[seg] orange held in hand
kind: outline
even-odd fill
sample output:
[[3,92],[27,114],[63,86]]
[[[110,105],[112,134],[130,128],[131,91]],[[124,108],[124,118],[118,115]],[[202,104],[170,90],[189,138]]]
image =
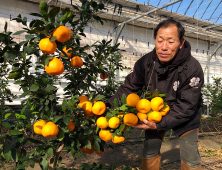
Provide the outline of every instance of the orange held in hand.
[[151,105],[149,100],[145,99],[140,99],[142,100],[139,100],[136,106],[137,110],[142,113],[148,113],[151,109]]
[[62,61],[55,57],[53,58],[49,61],[48,65],[45,65],[45,69],[48,74],[53,75],[58,75],[62,74],[64,70],[64,66],[62,62]]
[[164,102],[162,98],[160,97],[156,97],[152,99],[151,102],[151,107],[153,111],[158,111],[163,108],[164,104]]
[[102,129],[101,131],[100,129],[99,136],[103,141],[107,142],[112,140],[112,135],[109,130],[103,129],[105,130]]
[[147,119],[147,114],[146,113],[142,113],[138,112],[137,115],[137,116],[142,123],[143,121],[143,119]]
[[121,123],[119,118],[117,117],[111,117],[108,122],[109,123],[109,127],[113,129],[116,129]]
[[135,114],[131,113],[127,113],[126,116],[125,114],[123,120],[126,125],[129,126],[135,126],[138,122],[138,118]]
[[92,112],[96,115],[101,115],[106,111],[106,107],[105,103],[101,101],[96,101],[98,102],[95,102],[92,108]]
[[41,135],[42,135],[42,130],[43,126],[47,123],[45,120],[40,120],[34,123],[36,124],[33,125],[33,129],[36,134]]
[[72,119],[70,119],[70,121],[67,126],[68,126],[69,130],[69,132],[73,131],[75,129],[75,125],[72,121]]
[[[63,51],[67,54],[68,58],[71,58],[72,57],[72,53],[68,52],[72,50],[73,49],[69,48],[68,49],[65,47],[64,46]],[[62,53],[61,51],[61,55],[64,56],[66,56]]]
[[122,136],[117,136],[115,135],[112,140],[113,143],[119,143],[124,142],[125,138]]
[[127,104],[132,107],[136,107],[137,104],[140,99],[140,98],[137,94],[133,93],[132,93],[128,95],[126,99]]
[[44,38],[40,40],[39,45],[39,49],[43,52],[47,54],[52,54],[56,51],[57,47],[57,45],[55,41],[51,41],[50,42],[49,37],[45,38]]
[[58,37],[55,39],[60,42],[65,42],[69,39],[70,35],[69,30],[66,26],[60,26],[56,28],[53,30],[53,36],[54,36]]
[[167,115],[170,110],[170,107],[167,105],[161,109],[160,112],[162,116],[163,116]]
[[162,116],[161,113],[157,111],[154,111],[148,114],[148,119],[150,122],[157,123],[161,121],[162,120]]
[[83,63],[82,59],[78,56],[74,56],[71,60],[71,66],[74,67],[81,68],[83,64]]
[[42,129],[42,135],[47,138],[51,138],[57,136],[58,132],[59,134],[59,129],[57,125],[56,124],[52,122],[48,122]]
[[102,74],[104,73],[101,73],[100,76],[101,79],[105,79],[108,78],[108,74],[106,73]]
[[97,126],[102,129],[106,129],[109,125],[108,121],[107,121],[106,117],[99,117],[96,122]]

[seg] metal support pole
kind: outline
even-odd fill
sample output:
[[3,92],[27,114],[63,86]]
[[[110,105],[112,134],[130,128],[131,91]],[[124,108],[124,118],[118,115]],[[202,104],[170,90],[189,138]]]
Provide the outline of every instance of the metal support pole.
[[[115,42],[114,40],[115,44],[116,44],[121,33],[126,23],[136,20],[144,16],[147,16],[149,14],[159,10],[160,9],[162,9],[174,4],[183,0],[176,0],[171,2],[170,2],[167,4],[160,7],[154,9],[146,13],[140,15],[136,17],[130,19],[121,23],[121,26],[119,31],[117,35],[116,34]],[[119,23],[118,27],[120,25]]]

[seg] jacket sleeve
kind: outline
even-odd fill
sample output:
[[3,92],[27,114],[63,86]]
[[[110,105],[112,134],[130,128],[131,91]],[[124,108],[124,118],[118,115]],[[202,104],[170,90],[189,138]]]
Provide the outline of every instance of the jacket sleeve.
[[145,71],[144,64],[145,60],[144,62],[146,56],[144,56],[140,58],[135,64],[132,72],[127,75],[125,79],[124,84],[121,85],[113,96],[108,100],[107,99],[106,106],[111,108],[115,107],[114,106],[113,102],[115,98],[118,100],[119,106],[121,103],[121,99],[123,92],[126,96],[131,93],[136,93],[143,88],[144,84],[144,75]]
[[178,93],[177,98],[172,106],[170,106],[170,111],[167,115],[162,118],[162,121],[156,124],[157,128],[157,131],[162,131],[162,130],[166,131],[174,128],[184,123],[185,123],[194,116],[197,107],[200,107],[200,102],[202,102],[201,93],[201,88],[204,82],[204,78],[203,73],[201,66],[198,67],[196,64],[196,67],[192,66],[194,71],[190,71],[193,70],[190,68],[186,79],[182,85],[181,83],[181,87],[178,88]]

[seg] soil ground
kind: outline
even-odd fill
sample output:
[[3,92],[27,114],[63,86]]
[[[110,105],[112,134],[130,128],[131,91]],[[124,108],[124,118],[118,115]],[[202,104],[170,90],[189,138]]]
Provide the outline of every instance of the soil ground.
[[[141,162],[143,146],[143,141],[140,139],[144,139],[144,133],[141,134],[141,130],[135,128],[130,136],[127,136],[125,142],[118,144],[109,143],[115,148],[113,149],[106,147],[105,149],[105,153],[101,155],[96,154],[95,152],[91,154],[84,154],[85,158],[78,158],[75,162],[73,159],[71,154],[67,154],[66,152],[62,152],[61,155],[63,157],[63,161],[59,169],[62,167],[67,168],[74,168],[78,169],[84,162],[90,165],[94,163],[94,162],[98,164],[109,165],[113,164],[120,169],[125,166],[129,166],[134,170],[141,170]],[[205,170],[217,170],[222,169],[222,120],[212,122],[207,120],[202,122],[199,135],[199,152],[200,150],[202,169]],[[161,148],[161,165],[160,170],[180,170],[180,150],[178,140],[175,136],[171,136],[168,132],[168,136],[165,137]],[[39,164],[35,164],[34,170],[41,170],[40,169]],[[27,170],[33,170],[30,166]],[[10,167],[6,168],[10,170]]]

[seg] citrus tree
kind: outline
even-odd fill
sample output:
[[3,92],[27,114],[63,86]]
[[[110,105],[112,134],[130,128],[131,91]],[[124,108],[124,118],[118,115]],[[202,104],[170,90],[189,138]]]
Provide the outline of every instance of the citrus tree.
[[[104,153],[104,145],[107,143],[99,137],[100,129],[96,126],[96,122],[99,117],[107,111],[104,101],[112,95],[120,84],[115,81],[115,71],[121,69],[125,69],[121,63],[121,55],[117,54],[119,44],[115,45],[111,45],[111,40],[106,40],[98,41],[90,45],[82,45],[80,41],[86,37],[84,31],[85,27],[91,22],[98,22],[103,24],[104,20],[97,15],[100,10],[106,10],[104,4],[93,1],[82,1],[82,7],[73,4],[71,8],[62,9],[58,7],[54,7],[49,10],[48,4],[42,0],[39,6],[40,13],[30,13],[30,15],[38,18],[28,23],[27,18],[20,15],[13,19],[22,24],[24,28],[14,33],[7,31],[7,23],[4,31],[0,34],[1,46],[1,73],[6,79],[2,81],[0,95],[3,96],[2,101],[12,99],[11,93],[6,86],[8,79],[13,79],[15,84],[19,86],[22,93],[19,97],[23,100],[21,104],[22,109],[20,113],[16,113],[12,110],[6,108],[4,102],[1,102],[1,113],[0,126],[5,128],[4,134],[1,127],[0,146],[1,159],[4,161],[14,161],[16,164],[15,169],[24,169],[29,166],[34,167],[35,163],[39,163],[42,169],[56,169],[63,159],[60,154],[62,150],[72,154],[73,158],[83,157],[83,152],[91,154],[94,150],[99,154]],[[14,42],[11,35],[25,34],[25,40],[21,42]],[[27,144],[35,144],[35,149],[27,153]],[[59,88],[63,83],[64,89],[63,96],[59,96],[58,92]],[[102,87],[98,86],[98,81],[108,81],[108,85]],[[33,58],[38,60],[33,64]]]

